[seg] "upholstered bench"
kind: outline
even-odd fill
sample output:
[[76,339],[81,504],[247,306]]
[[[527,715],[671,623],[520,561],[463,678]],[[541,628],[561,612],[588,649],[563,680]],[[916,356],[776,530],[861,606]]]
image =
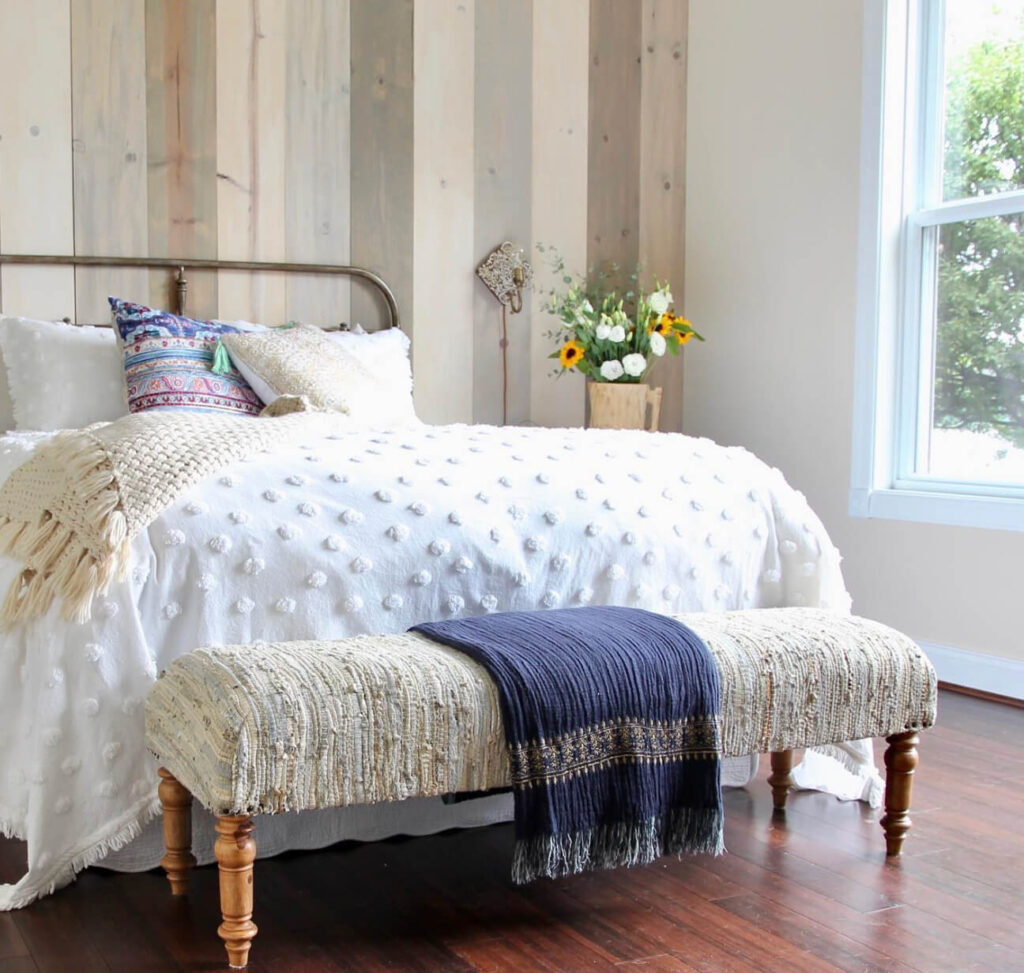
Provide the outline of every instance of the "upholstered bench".
[[[183,893],[192,866],[191,805],[193,796],[218,816],[215,851],[220,871],[222,922],[219,930],[232,967],[245,967],[256,928],[252,921],[253,815],[490,790],[510,783],[497,693],[482,667],[462,653],[411,633],[321,641],[204,648],[179,658],[161,676],[146,702],[147,743],[159,760],[166,854],[162,862],[175,895]],[[720,671],[723,756],[772,753],[771,784],[777,809],[785,806],[794,749],[878,736],[887,737],[885,813],[882,820],[889,855],[898,855],[911,822],[908,815],[919,731],[935,722],[937,678],[927,658],[912,640],[876,622],[817,610],[792,608],[678,616],[705,640]]]

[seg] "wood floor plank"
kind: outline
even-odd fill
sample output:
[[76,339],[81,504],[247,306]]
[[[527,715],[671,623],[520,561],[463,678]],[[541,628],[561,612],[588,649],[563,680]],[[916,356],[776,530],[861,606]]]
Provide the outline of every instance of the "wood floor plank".
[[30,956],[21,956],[17,957],[0,958],[0,973],[38,973],[39,968]]
[[0,960],[12,959],[29,955],[29,950],[16,926],[14,914],[0,913]]
[[41,900],[18,912],[15,917],[18,929],[28,948],[30,955],[41,973],[67,973],[70,969],[80,973],[108,973],[109,968],[91,942],[87,925],[79,917],[78,904],[72,896],[58,894]]

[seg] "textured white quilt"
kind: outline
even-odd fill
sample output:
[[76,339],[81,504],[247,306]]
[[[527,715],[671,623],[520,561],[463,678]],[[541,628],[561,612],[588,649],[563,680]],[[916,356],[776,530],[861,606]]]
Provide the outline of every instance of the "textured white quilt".
[[[190,491],[134,541],[131,580],[114,586],[84,625],[62,621],[57,607],[0,641],[0,829],[28,840],[30,871],[17,885],[0,886],[0,910],[23,906],[135,836],[156,810],[154,764],[144,748],[142,706],[158,671],[183,652],[204,644],[328,637],[403,630],[415,622],[458,614],[611,603],[675,612],[795,605],[849,608],[837,552],[801,494],[788,487],[781,475],[741,448],[723,448],[707,440],[627,432],[418,426],[302,442],[237,464]],[[0,474],[6,475],[33,444],[30,436],[0,439]],[[5,590],[19,565],[0,563],[0,588]]]

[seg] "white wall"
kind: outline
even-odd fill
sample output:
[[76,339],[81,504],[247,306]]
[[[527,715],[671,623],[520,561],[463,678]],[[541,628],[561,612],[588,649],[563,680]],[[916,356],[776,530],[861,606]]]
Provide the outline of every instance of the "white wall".
[[686,312],[708,341],[687,351],[684,406],[685,431],[748,447],[783,470],[792,484],[805,492],[845,556],[844,568],[856,611],[899,627],[920,641],[1024,660],[1024,628],[1021,624],[1024,534],[850,518],[847,511],[850,470],[858,203],[862,3],[858,0],[694,0],[690,4],[687,181]]

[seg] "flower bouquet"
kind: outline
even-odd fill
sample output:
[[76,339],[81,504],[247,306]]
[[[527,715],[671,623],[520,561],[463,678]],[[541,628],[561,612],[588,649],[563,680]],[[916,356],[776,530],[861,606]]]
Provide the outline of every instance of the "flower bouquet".
[[561,346],[548,357],[559,360],[562,371],[576,369],[594,382],[641,384],[657,359],[667,353],[675,355],[690,339],[704,340],[686,319],[674,314],[671,307],[673,299],[668,283],[656,282],[651,290],[644,289],[637,272],[630,277],[634,289],[623,292],[604,288],[607,277],[598,274],[593,284],[565,273],[561,258],[556,256],[555,265],[567,290],[551,292],[544,309],[561,320],[561,329],[549,333]]
[[[639,271],[631,275],[625,291],[609,286],[613,279],[606,273],[592,274],[589,280],[567,274],[561,256],[554,252],[553,267],[567,289],[550,291],[544,309],[562,321],[560,328],[547,334],[561,346],[548,357],[559,360],[558,375],[575,369],[589,379],[590,426],[657,429],[661,389],[652,390],[643,382],[657,359],[668,353],[675,355],[690,339],[704,340],[687,320],[672,311],[673,298],[668,284],[656,280],[651,288],[644,288]],[[649,427],[646,421],[648,407],[652,417]]]

